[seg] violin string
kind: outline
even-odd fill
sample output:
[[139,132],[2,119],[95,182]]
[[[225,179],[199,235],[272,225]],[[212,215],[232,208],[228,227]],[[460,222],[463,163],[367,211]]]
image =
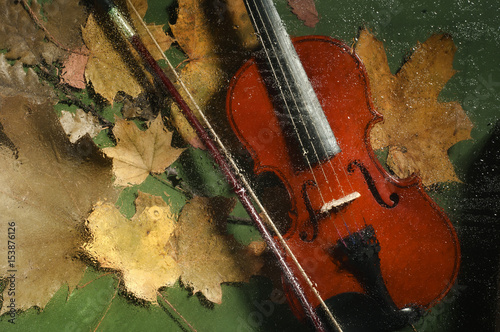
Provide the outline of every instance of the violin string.
[[241,172],[235,161],[212,126],[189,90],[185,85],[169,60],[161,49],[156,39],[151,32],[135,7],[130,0],[126,1],[147,33],[160,53],[179,84],[188,97],[191,102],[195,107],[207,128],[212,135],[214,140],[221,150],[233,169],[236,171],[247,192],[260,210],[266,222],[271,228],[283,248],[295,265],[300,274],[306,283],[320,303],[332,322],[336,327],[338,331],[343,332],[337,321],[323,300],[307,274],[290,248],[284,239],[267,211],[246,178]]
[[[305,151],[304,146],[296,125],[287,102],[278,77],[274,68],[267,49],[265,43],[261,43],[268,59],[271,69],[280,90],[282,97],[285,102],[286,108],[291,122],[299,140],[302,150]],[[343,187],[336,171],[330,159],[328,162],[329,163],[343,197],[346,197]],[[331,193],[333,193],[333,189],[329,181],[323,166],[320,161],[318,167]],[[284,75],[286,86],[295,106],[299,107],[294,94],[291,90],[291,84]],[[314,179],[315,183],[319,184],[313,167],[306,153],[304,155],[308,166]],[[343,214],[340,214],[342,222],[349,234],[351,233]],[[323,202],[324,205],[326,203],[321,187],[318,186],[318,191]],[[343,238],[335,223],[332,223],[341,240],[343,243]],[[312,140],[312,139],[307,126],[303,126],[307,135],[307,139]],[[312,146],[316,160],[319,160],[318,154],[314,143]],[[284,66],[278,57],[275,57],[282,71],[284,71]],[[268,37],[270,33],[264,24],[263,29]],[[262,20],[262,15],[258,7],[255,5],[256,10]],[[324,144],[321,140],[319,140],[324,153],[326,150]],[[301,113],[299,112],[300,121],[304,124],[304,119]],[[276,39],[281,47],[281,40],[275,35]],[[273,44],[271,44],[273,52],[277,53]],[[314,128],[317,132],[316,124],[312,122]],[[355,221],[351,211],[351,219]],[[268,20],[272,19],[268,16],[266,16]],[[256,26],[255,29],[260,30]],[[256,32],[260,35],[259,31]]]
[[[297,129],[294,118],[292,115],[285,96],[278,78],[276,72],[269,55],[269,51],[263,41],[262,44],[263,47],[274,77],[275,77],[279,89],[286,106],[286,110],[292,123],[294,129],[297,134],[302,150],[305,151],[305,149]],[[323,308],[327,313],[332,321],[338,326],[331,312],[320,296],[319,295],[320,302]],[[284,75],[285,82],[291,97],[296,107],[299,107],[294,95],[291,90],[290,83]],[[304,156],[315,182],[318,183],[311,163],[308,156],[304,152]],[[319,166],[328,185],[331,192],[333,192],[323,167],[320,162]],[[275,57],[281,70],[284,70],[284,66],[278,57]],[[255,6],[257,14],[259,15],[262,22],[262,14],[257,5]],[[333,167],[332,168],[340,188],[343,188]],[[317,187],[324,205],[326,203],[321,192],[321,188]],[[342,237],[336,225],[334,223],[333,225],[343,243]],[[270,33],[264,24],[263,29],[268,38]],[[319,162],[318,154],[314,145],[312,145],[316,158]],[[310,134],[306,126],[304,126],[308,139],[311,140]],[[261,36],[261,32],[256,24],[255,28],[258,35]],[[304,123],[303,115],[299,112],[300,120]],[[341,215],[344,225],[347,227],[343,214]],[[272,20],[265,11],[264,12],[267,16],[267,20]],[[277,43],[281,43],[280,39],[276,37]],[[271,43],[274,52],[277,53],[273,44]],[[325,152],[326,150],[322,142],[321,145]],[[248,13],[253,16],[251,11]]]
[[[314,179],[315,183],[318,183],[314,170],[307,154],[301,137],[298,131],[294,118],[291,113],[290,107],[277,74],[272,62],[269,52],[264,42],[261,43],[269,63],[273,75],[280,91],[282,99],[285,104],[285,108],[288,113],[289,118],[296,134],[308,166]],[[286,86],[293,102],[297,108],[298,107],[298,103],[291,90],[290,84],[285,75],[284,77]],[[285,71],[278,56],[275,57],[282,72]],[[318,190],[323,204],[327,204],[326,203],[320,188]],[[262,22],[262,14],[257,5],[255,5],[256,11],[260,17]],[[270,33],[264,25],[263,30],[270,40]],[[314,145],[312,145],[316,159],[319,160],[318,154]],[[306,126],[305,128],[308,140],[313,140],[312,139]],[[263,35],[261,34],[259,26],[255,26],[256,31],[259,36]],[[300,120],[304,123],[304,119],[301,113],[299,113]],[[274,54],[278,53],[273,45],[271,44]],[[324,177],[328,184],[328,180],[325,173],[323,172]],[[271,20],[268,15],[266,19]],[[278,38],[275,39],[280,42]],[[250,12],[252,16],[254,15]]]
[[[322,164],[319,160],[318,153],[316,149],[316,145],[312,144],[314,154],[319,163],[318,167],[326,183],[327,187],[332,195],[334,191]],[[329,166],[334,176],[342,197],[346,197],[346,193],[338,174],[332,162],[333,158],[329,158],[326,162]],[[296,126],[294,122],[295,120],[291,113],[284,94],[281,89],[281,85],[278,85],[283,99],[285,102],[288,114],[303,150],[305,150]],[[296,107],[298,107],[298,103],[293,92],[286,76],[283,76],[289,93]],[[276,81],[280,82],[276,74],[264,43],[262,43],[264,49]],[[315,182],[318,184],[314,169],[307,155],[305,155],[307,163]],[[349,186],[352,192],[355,192],[346,170],[342,167],[340,167]],[[350,228],[347,224],[343,211],[339,211],[342,222],[348,233],[351,234]],[[358,229],[359,225],[356,218],[353,215],[352,209],[349,209],[350,220],[354,223],[356,229]],[[327,150],[322,140],[318,140],[320,145],[320,150],[326,155]],[[342,153],[338,153],[335,157],[339,161],[339,164],[343,165],[342,159]],[[324,196],[320,187],[318,185],[318,190],[324,205],[325,203]],[[311,136],[307,127],[308,126],[304,126],[307,135],[307,139],[311,140]],[[279,57],[275,57],[282,71],[284,69]],[[335,224],[333,224],[342,242],[344,242],[343,238]],[[313,131],[318,132],[316,123],[312,120]],[[275,32],[271,31],[271,33],[274,33],[277,41],[282,46],[281,41],[277,36]],[[299,112],[300,121],[304,124],[304,119],[301,112]],[[264,24],[263,28],[269,38],[269,32]],[[258,13],[261,16],[258,6],[255,7]],[[274,52],[276,53],[275,47],[271,43]],[[302,90],[297,91],[302,95]],[[267,19],[270,20],[270,18],[267,14]]]
[[[297,137],[302,150],[302,152],[307,162],[307,165],[310,170],[315,182],[318,183],[317,179],[314,173],[312,165],[307,155],[306,149],[302,140],[302,139],[298,133],[297,124],[296,126],[295,120],[291,113],[287,98],[286,98],[281,84],[275,69],[273,65],[267,48],[264,42],[261,42],[262,46],[264,50],[270,66],[271,70],[276,82],[284,103],[286,111],[288,112],[289,118],[294,130],[297,134]],[[298,107],[297,102],[294,97],[288,82],[285,77],[286,84],[294,103],[296,107]],[[320,190],[319,189],[320,197],[324,205],[326,202]],[[261,35],[260,28],[256,26],[254,28],[259,36]],[[257,12],[262,20],[262,15],[260,11],[256,5],[255,7]],[[284,71],[281,63],[278,56],[276,58],[279,64],[281,70]],[[270,37],[268,31],[264,25],[263,29],[268,37]],[[318,158],[318,154],[313,144],[314,155]],[[306,127],[307,138],[311,141],[311,138]],[[299,113],[302,122],[304,122],[303,115]],[[273,45],[273,50],[276,55],[277,53]],[[253,16],[251,12],[249,13]]]

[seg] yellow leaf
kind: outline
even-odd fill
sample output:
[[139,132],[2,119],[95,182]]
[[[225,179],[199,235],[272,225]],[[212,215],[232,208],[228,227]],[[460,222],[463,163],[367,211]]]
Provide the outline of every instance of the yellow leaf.
[[122,215],[113,204],[97,204],[86,222],[93,239],[82,246],[86,252],[102,266],[120,271],[127,290],[139,298],[156,303],[156,293],[159,288],[172,285],[181,277],[185,285],[195,293],[199,291],[209,300],[221,304],[222,298],[221,282],[245,282],[262,267],[263,263],[259,256],[264,249],[261,243],[252,243],[248,248],[236,242],[232,236],[228,236],[223,229],[225,220],[235,204],[234,200],[222,197],[210,198],[196,197],[187,203],[183,209],[178,221],[175,215],[171,213],[169,206],[159,197],[139,192],[136,203],[136,212],[130,221]]
[[445,84],[455,73],[452,67],[453,59],[456,47],[449,35],[433,35],[424,43],[418,45],[410,58],[395,76],[390,72],[383,44],[367,31],[363,30],[356,45],[356,51],[363,61],[369,76],[374,105],[384,117],[384,121],[375,125],[371,133],[371,143],[374,149],[389,147],[388,165],[398,177],[405,178],[414,173],[419,174],[424,185],[428,186],[438,182],[459,181],[447,154],[448,149],[457,142],[470,138],[472,124],[458,102],[439,102],[438,97]]
[[151,124],[147,130],[141,131],[132,121],[118,120],[113,129],[113,133],[118,141],[115,147],[103,149],[104,153],[113,159],[113,171],[116,177],[115,184],[119,186],[127,186],[142,183],[150,173],[161,173],[177,159],[184,149],[179,149],[171,147],[172,133],[165,129],[160,115]]
[[142,90],[141,86],[136,77],[131,73],[129,68],[123,59],[121,54],[116,51],[111,42],[106,36],[101,28],[97,23],[93,14],[90,14],[85,26],[82,30],[82,35],[86,45],[90,52],[90,54],[85,71],[85,77],[87,81],[91,81],[96,92],[98,93],[109,102],[112,103],[117,92],[122,91],[133,97],[137,97]]
[[[123,55],[113,45],[96,21],[95,17],[91,13],[85,26],[82,30],[82,35],[86,45],[90,52],[90,56],[86,67],[85,74],[86,79],[92,82],[95,90],[107,100],[112,103],[117,92],[122,91],[135,98],[142,92],[141,81],[145,72],[143,67],[133,73],[130,69],[130,65],[124,61]],[[136,15],[132,12],[131,16],[139,35],[144,41],[145,45],[152,54],[155,59],[160,59],[161,55],[143,27]],[[163,51],[169,48],[172,42],[171,38],[167,36],[160,25],[152,24],[148,26]],[[143,0],[132,1],[138,9],[139,14],[143,16],[147,10],[147,2]],[[137,54],[133,52],[135,57],[136,63],[142,63]],[[130,52],[133,47],[126,43],[129,47]]]
[[125,286],[129,291],[139,298],[156,303],[158,289],[165,286],[172,286],[180,276],[180,270],[174,257],[176,248],[172,245],[172,234],[176,226],[176,217],[171,211],[169,207],[161,198],[139,192],[136,202],[137,212],[131,220],[126,219],[113,204],[106,203],[95,206],[92,214],[88,217],[87,226],[91,233],[93,239],[82,247],[103,267],[119,270],[122,275]]

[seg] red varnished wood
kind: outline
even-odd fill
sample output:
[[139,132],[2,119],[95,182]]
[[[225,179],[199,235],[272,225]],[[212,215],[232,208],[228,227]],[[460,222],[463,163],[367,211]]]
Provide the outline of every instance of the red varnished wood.
[[[233,80],[227,100],[228,114],[233,130],[254,158],[256,173],[273,172],[282,180],[288,191],[292,205],[292,226],[284,237],[325,300],[340,293],[353,291],[362,292],[362,288],[353,276],[340,269],[328,251],[340,238],[348,235],[346,225],[353,231],[361,229],[365,223],[373,225],[381,247],[380,255],[382,272],[388,291],[399,308],[412,304],[430,307],[447,293],[454,282],[459,268],[460,252],[457,236],[448,218],[423,190],[417,179],[397,180],[385,172],[375,157],[369,143],[369,131],[375,122],[382,119],[374,109],[370,99],[367,75],[359,59],[343,44],[327,37],[312,36],[295,39],[294,44],[342,151],[328,162],[313,166],[317,186],[324,196],[325,201],[339,198],[356,190],[362,196],[340,211],[335,212],[320,220],[318,237],[313,242],[303,242],[298,235],[309,219],[302,193],[304,182],[315,181],[310,170],[306,169],[299,171],[294,167],[287,150],[287,144],[276,119],[270,99],[254,61],[250,60],[242,67]],[[389,194],[396,192],[401,200],[394,208],[383,207],[375,200],[359,168],[349,174],[348,166],[353,160],[363,164],[375,181],[377,189],[386,203],[390,204]],[[316,210],[322,205],[317,189],[309,185],[308,193]],[[308,298],[315,306],[320,303],[307,291]],[[327,181],[321,176],[324,169]]]

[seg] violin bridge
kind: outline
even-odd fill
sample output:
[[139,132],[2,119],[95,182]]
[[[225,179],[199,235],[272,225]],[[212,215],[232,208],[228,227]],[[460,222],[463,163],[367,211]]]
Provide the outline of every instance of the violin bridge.
[[333,209],[335,209],[352,201],[360,197],[360,194],[357,192],[353,192],[339,199],[335,199],[331,201],[324,204],[320,211],[321,213],[325,213]]

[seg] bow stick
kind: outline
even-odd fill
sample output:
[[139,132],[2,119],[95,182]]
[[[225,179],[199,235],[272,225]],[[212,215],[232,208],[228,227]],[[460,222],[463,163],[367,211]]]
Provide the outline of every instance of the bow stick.
[[[342,330],[313,285],[288,247],[254,192],[240,172],[236,164],[195,102],[194,103],[200,112],[205,124],[213,136],[210,136],[207,132],[183,98],[147,49],[136,31],[112,0],[93,0],[95,7],[109,17],[115,27],[133,46],[148,66],[156,80],[160,82],[162,87],[171,95],[180,108],[182,112],[201,140],[219,167],[247,212],[256,225],[268,247],[274,255],[288,283],[300,302],[307,316],[318,331],[325,331],[324,324],[306,297],[303,289],[285,259],[284,252],[277,245],[258,212],[252,203],[252,199],[256,202],[262,212],[287,253],[297,266],[302,276],[320,302],[336,329],[341,332]],[[166,59],[174,75],[178,77],[170,62]],[[179,79],[184,90],[188,91]],[[127,0],[134,11],[134,6]]]

